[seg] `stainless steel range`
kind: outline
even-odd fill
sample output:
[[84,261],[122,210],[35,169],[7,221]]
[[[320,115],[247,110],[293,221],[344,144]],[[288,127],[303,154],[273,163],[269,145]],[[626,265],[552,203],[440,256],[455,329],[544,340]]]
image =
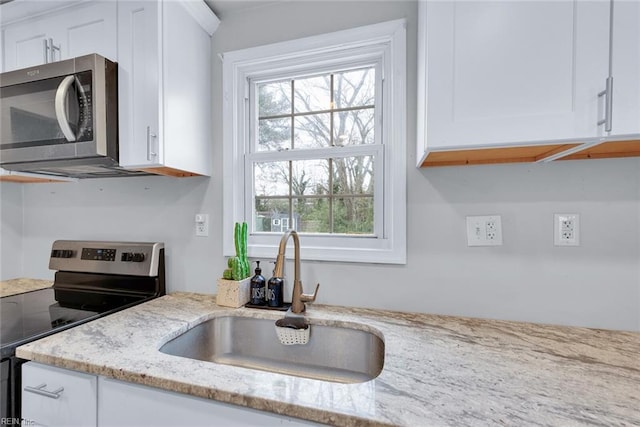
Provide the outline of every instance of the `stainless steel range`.
[[165,294],[164,244],[156,242],[58,241],[53,242],[48,268],[56,271],[53,287],[0,298],[0,348],[2,376],[0,419],[20,418],[21,366],[25,361],[15,357],[15,349],[21,345],[149,300]]

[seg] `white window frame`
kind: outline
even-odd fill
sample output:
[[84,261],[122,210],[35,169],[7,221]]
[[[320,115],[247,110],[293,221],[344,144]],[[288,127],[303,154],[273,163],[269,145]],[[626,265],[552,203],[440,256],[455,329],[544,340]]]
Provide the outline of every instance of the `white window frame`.
[[[250,152],[251,139],[249,93],[252,79],[263,78],[269,75],[313,69],[320,71],[330,69],[332,65],[344,63],[347,56],[352,63],[359,61],[371,63],[381,60],[382,80],[382,144],[376,157],[376,163],[384,168],[383,199],[373,201],[382,204],[382,233],[372,237],[358,236],[301,234],[301,258],[308,260],[402,264],[406,264],[406,21],[402,19],[327,34],[225,53],[223,57],[223,170],[224,174],[223,193],[223,252],[225,256],[234,256],[233,223],[245,221],[251,225],[251,211],[253,179],[251,171],[246,170],[245,155]],[[248,256],[269,259],[276,257],[281,234],[250,233],[248,240]],[[344,147],[345,149],[357,151],[359,147]]]

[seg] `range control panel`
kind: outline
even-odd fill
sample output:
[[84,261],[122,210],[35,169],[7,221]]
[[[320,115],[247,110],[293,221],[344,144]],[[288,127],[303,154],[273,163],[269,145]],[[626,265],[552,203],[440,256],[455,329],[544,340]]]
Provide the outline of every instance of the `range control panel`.
[[113,242],[79,241],[58,240],[53,243],[50,257],[49,268],[53,270],[113,274],[119,274],[145,276],[157,276],[160,250],[164,248],[164,244],[159,242]]

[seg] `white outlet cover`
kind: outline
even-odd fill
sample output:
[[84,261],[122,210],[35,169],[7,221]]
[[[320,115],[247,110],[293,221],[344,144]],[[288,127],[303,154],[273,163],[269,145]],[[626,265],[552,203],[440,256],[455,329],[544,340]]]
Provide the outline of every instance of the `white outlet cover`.
[[554,214],[554,221],[553,225],[554,231],[554,246],[580,246],[580,221],[579,214],[575,213],[571,213],[569,214]]
[[467,240],[468,246],[499,246],[503,244],[502,234],[501,217],[500,215],[491,215],[487,216],[466,216]]
[[195,232],[196,236],[205,237],[209,236],[209,214],[195,214]]

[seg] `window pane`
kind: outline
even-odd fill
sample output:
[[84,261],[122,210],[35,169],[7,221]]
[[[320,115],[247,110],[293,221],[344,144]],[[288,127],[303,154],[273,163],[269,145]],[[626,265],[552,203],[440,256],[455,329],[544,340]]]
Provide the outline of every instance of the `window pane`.
[[296,223],[296,229],[298,232],[313,233],[330,233],[329,202],[329,198],[294,198],[293,204],[294,216]]
[[276,162],[256,163],[254,167],[254,196],[289,196],[289,162],[283,162]]
[[330,94],[330,74],[323,76],[313,77],[296,80],[294,82],[294,109],[295,113],[325,110],[329,110],[331,101]]
[[259,117],[263,117],[287,114],[291,114],[291,83],[290,79],[285,81],[258,84],[258,111]]
[[334,145],[341,146],[348,145],[371,144],[375,143],[374,132],[374,108],[359,110],[340,111],[334,113]]
[[294,121],[294,148],[298,149],[303,148],[317,148],[330,146],[330,113],[316,114],[296,117]]
[[323,160],[304,160],[292,162],[292,195],[326,195],[329,191],[329,160],[321,159]]
[[283,232],[289,229],[289,198],[267,199],[255,197],[254,224],[254,231],[259,232]]
[[368,197],[347,197],[334,199],[333,208],[333,233],[356,234],[373,234],[373,197]]
[[362,106],[375,104],[375,68],[369,68],[367,69],[353,70],[334,74],[334,100],[336,109]]
[[274,151],[291,148],[291,118],[283,118],[281,119],[260,119],[258,125],[258,151]]
[[358,195],[362,194],[373,195],[374,173],[373,167],[374,165],[374,156],[359,156],[357,157],[338,158],[333,160],[333,190],[334,194],[345,195]]
[[[374,155],[362,155],[344,158],[293,160],[254,163],[254,231],[280,233],[292,228],[302,233],[341,234],[374,234]],[[322,148],[375,143],[375,67],[324,74],[326,75],[258,84],[258,121],[257,151],[273,151]],[[283,153],[273,159],[288,159],[287,154]]]

